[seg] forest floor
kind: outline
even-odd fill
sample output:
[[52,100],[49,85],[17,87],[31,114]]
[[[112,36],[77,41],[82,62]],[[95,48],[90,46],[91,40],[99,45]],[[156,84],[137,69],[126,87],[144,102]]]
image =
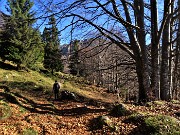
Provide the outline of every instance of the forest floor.
[[[116,117],[110,115],[110,109],[114,103],[115,95],[108,93],[102,89],[99,92],[98,97],[103,97],[99,100],[94,97],[94,99],[81,101],[66,100],[58,101],[54,101],[52,96],[49,100],[49,95],[45,94],[41,92],[28,91],[24,91],[15,89],[9,92],[4,92],[4,89],[0,89],[0,135],[37,135],[35,134],[43,135],[104,135],[108,134],[119,135],[145,135],[152,134],[151,129],[147,128],[143,126],[143,122],[139,120],[135,122],[131,120],[129,115],[122,116]],[[179,121],[180,120],[176,113],[180,111],[180,101],[168,102],[163,102],[157,101],[147,106],[142,106],[130,104],[123,104],[129,111],[152,116],[162,115],[165,116],[170,116],[175,119]],[[104,115],[109,117],[112,122],[115,123],[118,129],[114,130],[105,125],[102,128],[98,128],[98,123],[94,120],[99,116],[104,116]],[[179,135],[180,131],[180,124],[179,127],[175,127],[177,135]]]
[[[112,111],[115,106],[117,101],[116,94],[108,93],[105,89],[91,85],[82,78],[72,76],[58,73],[56,75],[61,83],[61,89],[70,91],[75,93],[81,97],[80,100],[64,100],[54,101],[51,89],[55,79],[36,71],[16,71],[12,64],[0,62],[0,131],[0,135],[154,135],[152,134],[161,135],[180,135],[180,101],[174,100],[169,102],[159,101],[150,102],[143,105],[137,105],[130,103],[119,102],[128,111],[124,111],[122,108],[118,108],[115,112],[121,111],[121,115],[116,116],[112,115]],[[106,116],[105,122],[103,123],[98,120],[99,116]]]

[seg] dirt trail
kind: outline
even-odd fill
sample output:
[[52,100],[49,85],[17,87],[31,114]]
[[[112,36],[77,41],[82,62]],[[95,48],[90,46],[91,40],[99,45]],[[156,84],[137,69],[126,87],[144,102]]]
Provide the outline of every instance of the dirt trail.
[[[76,135],[87,134],[92,134],[92,130],[90,132],[89,125],[92,119],[98,116],[108,114],[108,111],[102,106],[98,106],[98,107],[91,105],[88,104],[88,102],[84,102],[68,101],[67,100],[61,101],[52,101],[54,100],[47,101],[46,96],[37,97],[37,93],[33,98],[32,94],[24,93],[18,94],[21,92],[19,91],[15,91],[11,92],[12,97],[15,97],[15,104],[13,103],[8,103],[8,105],[11,109],[9,118],[5,118],[0,121],[0,134],[4,134],[8,135],[11,134],[13,135],[20,134],[27,129],[32,129],[36,131],[40,134],[44,135],[73,135],[78,134]],[[7,97],[8,99],[8,95],[4,95]]]

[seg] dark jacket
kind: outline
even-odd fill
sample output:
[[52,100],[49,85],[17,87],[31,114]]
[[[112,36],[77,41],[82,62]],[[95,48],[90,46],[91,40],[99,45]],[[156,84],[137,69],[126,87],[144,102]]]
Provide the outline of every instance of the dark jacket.
[[60,88],[60,86],[58,82],[55,82],[53,86],[53,89],[54,93],[58,93]]

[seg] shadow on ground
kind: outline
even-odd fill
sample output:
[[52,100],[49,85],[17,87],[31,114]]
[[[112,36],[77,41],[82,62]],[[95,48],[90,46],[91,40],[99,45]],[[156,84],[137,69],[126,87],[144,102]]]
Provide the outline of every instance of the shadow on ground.
[[10,70],[17,70],[17,68],[15,66],[5,63],[1,61],[0,62],[0,68]]
[[[50,102],[46,104],[44,103],[38,103],[32,100],[27,98],[16,92],[0,92],[0,99],[4,99],[8,102],[19,105],[20,106],[33,113],[46,114],[52,114],[62,116],[76,116],[85,114],[90,113],[96,113],[108,111],[105,109],[91,109],[85,106],[83,107],[77,107],[69,109],[65,109],[61,110],[55,107],[53,103],[50,103]],[[66,102],[65,102],[57,101],[62,104],[66,104]]]

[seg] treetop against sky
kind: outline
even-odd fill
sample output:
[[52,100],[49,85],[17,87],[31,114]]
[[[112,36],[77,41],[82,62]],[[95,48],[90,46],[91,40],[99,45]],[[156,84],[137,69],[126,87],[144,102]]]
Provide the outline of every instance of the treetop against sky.
[[[69,4],[75,1],[76,0],[33,0],[34,4],[32,10],[36,12],[36,13],[35,17],[38,18],[35,24],[34,23],[34,27],[39,28],[40,32],[42,33],[44,29],[44,27],[48,27],[47,22],[48,22],[48,18],[45,17],[49,16],[52,13],[58,13],[61,7],[60,5],[64,6],[68,3]],[[83,39],[82,34],[85,31],[93,31],[93,28],[87,27],[83,28],[81,27],[75,31],[76,30],[71,31],[72,27],[69,27],[65,29],[67,30],[61,31],[61,32],[59,36],[61,40],[61,44],[68,43],[69,43],[72,38],[79,39]],[[57,18],[57,26],[59,30],[63,30],[62,29],[70,24],[72,20],[72,18],[67,18],[62,21],[59,21]],[[0,0],[0,10],[7,14],[9,14],[7,11],[6,7],[8,7],[7,2],[7,0]],[[160,16],[159,17],[159,22],[161,19],[161,15],[163,12],[163,4],[162,0],[158,0],[158,5],[159,3],[158,9],[159,7],[158,11]],[[108,20],[108,16],[101,16],[101,19],[95,23],[101,23],[106,21],[107,18]],[[147,10],[146,14],[150,16],[149,12],[146,8],[145,10]],[[147,36],[147,41],[150,41],[150,36]],[[82,12],[80,11],[84,9],[81,8],[81,10],[76,10],[76,12]],[[145,2],[150,3],[150,0],[145,0]],[[64,1],[68,2],[66,3],[59,4]],[[145,24],[149,25],[147,20],[146,20]],[[120,26],[116,27],[118,29],[122,26],[118,25]],[[54,17],[58,18],[58,14]],[[71,32],[74,32],[73,34],[71,36]],[[89,3],[92,4],[92,3],[93,2]],[[88,16],[87,14],[86,17]],[[112,24],[113,26],[113,21]],[[107,26],[108,27],[111,25]],[[130,1],[131,3],[131,0]],[[103,18],[105,19],[102,19]],[[95,34],[95,31],[94,32]]]

